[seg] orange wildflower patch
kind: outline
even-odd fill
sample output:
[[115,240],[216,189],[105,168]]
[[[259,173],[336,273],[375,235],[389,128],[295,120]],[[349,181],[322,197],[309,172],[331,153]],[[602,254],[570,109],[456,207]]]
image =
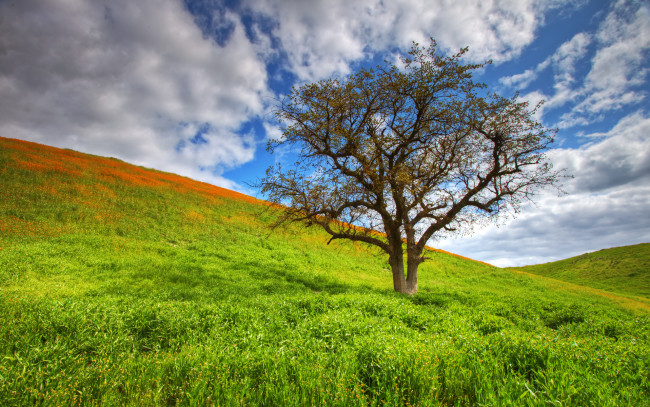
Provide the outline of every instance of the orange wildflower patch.
[[195,211],[187,211],[189,212],[185,213],[185,218],[192,221],[203,221],[205,218],[206,217],[202,214]]
[[25,141],[5,138],[0,138],[0,145],[5,149],[9,149],[15,151],[15,162],[19,168],[23,168],[40,172],[52,172],[68,174],[76,176],[81,175],[80,167],[76,162],[69,160],[64,150],[59,149]]
[[10,148],[17,151],[30,152],[32,153],[37,152],[41,152],[47,148],[52,148],[47,146],[46,146],[35,143],[22,140],[0,137],[0,141],[4,148]]
[[38,186],[36,189],[40,191],[48,194],[54,196],[58,194],[58,188],[52,183],[45,183],[43,184]]
[[212,200],[216,198],[226,198],[236,199],[258,204],[268,204],[265,202],[244,194],[174,174],[141,168],[115,159],[94,156],[77,152],[20,140],[0,137],[0,142],[3,148],[8,148],[28,154],[20,154],[19,165],[24,168],[41,172],[52,171],[80,176],[85,172],[92,172],[97,174],[101,180],[117,181],[131,185],[147,187],[172,187],[183,193],[196,192]]
[[93,184],[93,190],[94,188],[96,194],[106,199],[107,198],[114,199],[118,196],[117,195],[114,190],[103,185],[99,184],[95,184],[94,186]]
[[102,168],[100,171],[100,176],[106,179],[117,180],[136,186],[159,187],[165,185],[163,182],[152,177],[146,176],[146,174],[137,174],[131,173],[114,168],[107,167],[109,168]]
[[82,172],[63,161],[49,158],[44,156],[28,154],[24,159],[16,161],[17,167],[39,172],[52,172],[76,176],[80,176]]
[[85,156],[73,151],[65,150],[60,150],[61,152],[58,156],[61,160],[66,162],[67,164],[76,167],[80,172],[89,171],[93,166],[93,161],[92,156]]
[[61,229],[52,227],[42,223],[28,220],[24,220],[14,216],[10,215],[8,216],[0,217],[0,235],[9,235],[31,237],[35,237],[50,236],[61,233]]
[[262,203],[264,202],[253,197],[234,191],[219,187],[206,183],[194,180],[174,174],[158,172],[154,173],[161,179],[173,184],[179,192],[198,192],[206,196],[213,198],[227,198],[243,200],[253,203]]
[[29,153],[26,155],[39,159],[42,157],[50,160],[55,159],[59,163],[64,162],[62,163],[70,164],[78,170],[83,169],[88,166],[93,156],[71,150],[63,149],[27,141],[0,137],[0,142],[4,148],[9,148],[15,151]]
[[96,220],[105,223],[109,223],[113,224],[117,222],[121,217],[120,214],[117,213],[113,211],[105,211],[97,213],[92,217]]
[[78,194],[71,200],[83,206],[90,208],[98,209],[104,206],[102,202],[97,198],[95,192],[90,188],[81,184],[76,184],[74,189]]

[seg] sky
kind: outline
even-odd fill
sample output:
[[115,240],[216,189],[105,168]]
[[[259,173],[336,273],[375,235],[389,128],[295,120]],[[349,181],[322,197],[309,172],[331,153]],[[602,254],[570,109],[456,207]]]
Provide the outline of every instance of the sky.
[[650,3],[646,1],[561,0],[0,0],[0,136],[16,138],[123,160],[256,195],[249,185],[264,176],[265,168],[288,157],[266,153],[266,140],[281,133],[272,111],[292,87],[330,77],[342,77],[383,60],[396,60],[415,41],[425,45],[432,36],[443,54],[468,46],[465,62],[494,61],[474,77],[505,97],[516,94],[532,103],[546,100],[536,116],[547,128],[558,128],[556,142],[547,153],[556,168],[565,168],[574,177],[564,182],[564,194],[544,190],[535,201],[495,223],[481,224],[463,234],[431,240],[429,245],[500,266],[517,266],[551,261],[605,248],[650,241],[650,113],[648,106],[650,55]]

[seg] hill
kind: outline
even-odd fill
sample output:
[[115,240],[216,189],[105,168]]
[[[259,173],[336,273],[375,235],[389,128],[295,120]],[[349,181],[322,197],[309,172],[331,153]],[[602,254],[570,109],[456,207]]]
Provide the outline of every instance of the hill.
[[160,405],[277,406],[329,405],[350,406],[383,405],[647,405],[650,328],[647,304],[627,298],[597,296],[556,280],[530,277],[433,250],[420,270],[420,292],[412,297],[395,294],[385,257],[364,246],[338,240],[327,246],[327,235],[295,225],[273,231],[266,227],[276,218],[272,208],[254,198],[170,174],[138,167],[119,161],[0,137],[0,398],[4,405]]
[[543,264],[512,268],[512,270],[519,270],[577,284],[605,290],[624,295],[630,295],[650,299],[650,243],[606,249],[558,261]]

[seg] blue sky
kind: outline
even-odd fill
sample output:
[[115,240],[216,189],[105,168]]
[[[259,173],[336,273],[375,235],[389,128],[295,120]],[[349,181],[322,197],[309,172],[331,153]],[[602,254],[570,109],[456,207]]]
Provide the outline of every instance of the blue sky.
[[280,130],[272,115],[274,105],[293,86],[333,76],[345,76],[361,66],[370,66],[385,59],[394,60],[414,41],[425,43],[434,36],[442,52],[452,52],[469,45],[468,62],[494,61],[477,78],[502,95],[518,94],[531,102],[546,101],[538,117],[549,128],[559,128],[557,143],[548,154],[557,168],[567,168],[575,177],[565,185],[565,196],[543,192],[536,202],[495,224],[482,224],[462,235],[440,237],[429,244],[497,265],[523,265],[558,259],[608,247],[650,241],[650,115],[648,111],[650,38],[650,6],[647,1],[549,0],[471,0],[450,2],[443,0],[310,0],[141,0],[136,2],[125,0],[0,0],[0,135],[117,158],[136,164],[176,173],[255,195],[247,185],[261,177],[270,164],[291,158],[288,154],[270,156],[265,150],[266,139]]

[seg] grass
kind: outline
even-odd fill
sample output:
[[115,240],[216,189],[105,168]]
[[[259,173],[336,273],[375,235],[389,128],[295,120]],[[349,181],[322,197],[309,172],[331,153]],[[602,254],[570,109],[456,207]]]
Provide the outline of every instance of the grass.
[[177,176],[132,166],[119,161],[0,137],[0,337],[0,400],[7,406],[39,405],[228,406],[324,405],[343,406],[547,405],[580,406],[648,405],[650,350],[649,313],[629,300],[607,298],[555,280],[536,278],[435,251],[420,271],[420,292],[412,297],[394,294],[386,258],[365,246],[339,241],[326,245],[327,237],[317,230],[293,226],[272,232],[265,227],[275,218],[272,209],[251,198]]
[[514,269],[573,283],[605,290],[622,295],[635,296],[645,299],[650,299],[650,243],[606,249],[554,262],[530,266],[513,268]]

